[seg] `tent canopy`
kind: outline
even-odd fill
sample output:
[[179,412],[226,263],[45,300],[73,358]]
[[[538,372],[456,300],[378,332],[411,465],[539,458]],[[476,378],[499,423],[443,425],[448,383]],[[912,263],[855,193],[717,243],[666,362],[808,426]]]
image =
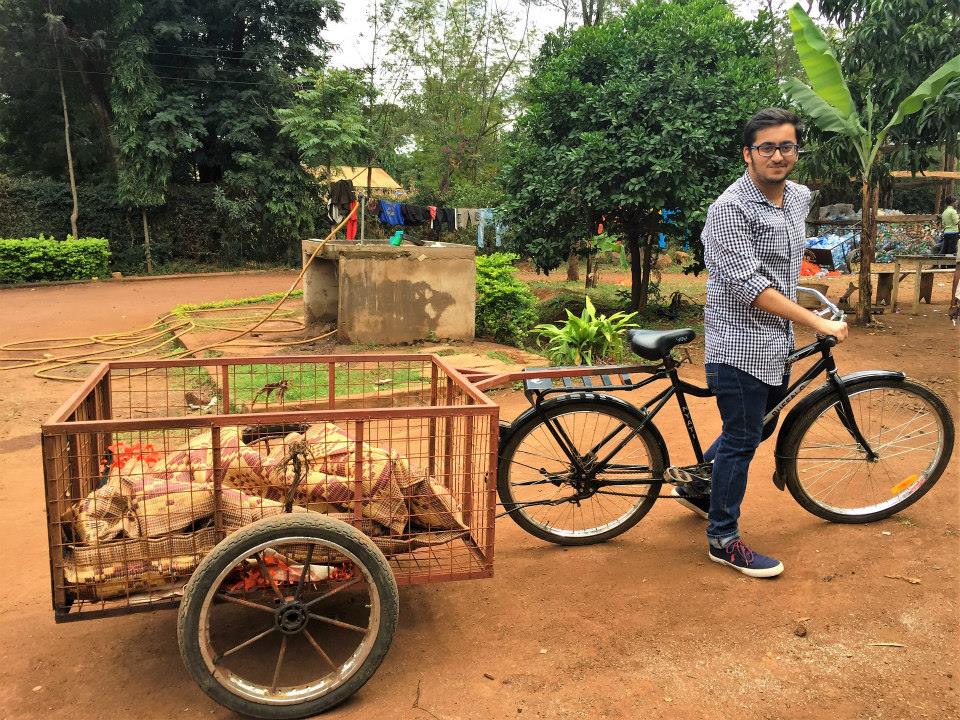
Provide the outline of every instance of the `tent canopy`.
[[[367,167],[343,166],[332,166],[331,171],[330,182],[346,179],[351,180],[356,188],[365,188],[367,184]],[[375,190],[402,190],[402,186],[393,179],[383,168],[373,166],[371,176],[371,188]],[[318,173],[318,168],[312,171]]]

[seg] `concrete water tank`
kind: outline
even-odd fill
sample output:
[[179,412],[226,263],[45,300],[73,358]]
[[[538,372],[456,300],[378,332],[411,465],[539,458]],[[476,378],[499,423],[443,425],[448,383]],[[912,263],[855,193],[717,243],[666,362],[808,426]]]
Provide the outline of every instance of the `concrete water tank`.
[[[305,323],[309,334],[319,334],[332,322],[336,322],[339,342],[371,344],[397,344],[433,338],[456,339],[473,339],[475,334],[476,275],[475,250],[472,246],[446,243],[428,243],[423,246],[404,244],[398,247],[391,246],[386,240],[361,242],[333,241],[324,246],[304,275]],[[310,239],[302,242],[304,264],[316,249],[319,241]]]

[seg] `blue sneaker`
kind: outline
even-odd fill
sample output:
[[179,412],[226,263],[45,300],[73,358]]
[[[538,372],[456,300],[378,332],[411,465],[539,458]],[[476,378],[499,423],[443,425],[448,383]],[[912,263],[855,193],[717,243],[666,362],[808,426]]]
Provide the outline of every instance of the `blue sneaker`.
[[738,537],[722,548],[717,548],[712,545],[709,546],[709,557],[712,561],[729,566],[748,576],[760,578],[775,577],[783,572],[784,566],[780,561],[753,551]]
[[709,495],[689,495],[678,487],[673,487],[671,493],[673,497],[677,498],[678,503],[705,519],[708,519],[708,515],[710,506],[710,499]]

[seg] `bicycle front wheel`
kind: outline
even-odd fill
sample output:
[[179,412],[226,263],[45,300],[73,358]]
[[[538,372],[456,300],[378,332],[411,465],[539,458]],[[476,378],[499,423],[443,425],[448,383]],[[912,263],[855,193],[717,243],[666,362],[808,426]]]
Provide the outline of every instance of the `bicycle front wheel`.
[[605,541],[628,530],[647,513],[659,495],[665,462],[658,442],[636,415],[614,404],[597,400],[545,402],[541,414],[533,416],[510,436],[501,452],[498,473],[498,494],[505,511],[522,528],[536,537],[562,545],[585,545]]
[[830,394],[814,404],[790,431],[785,450],[790,461],[785,480],[792,495],[806,510],[829,521],[843,523],[865,523],[889,517],[915,502],[932,488],[948,465],[954,441],[954,425],[949,411],[941,399],[924,385],[911,380],[877,379],[857,384],[848,390],[853,417],[862,434],[879,458],[870,460],[842,421],[840,399],[837,394]]

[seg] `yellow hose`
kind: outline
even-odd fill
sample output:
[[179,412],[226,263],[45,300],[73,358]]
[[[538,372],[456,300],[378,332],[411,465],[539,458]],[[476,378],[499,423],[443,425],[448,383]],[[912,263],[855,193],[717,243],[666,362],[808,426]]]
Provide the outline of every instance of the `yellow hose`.
[[[37,378],[77,382],[83,379],[53,373],[64,368],[113,360],[124,360],[153,353],[195,330],[199,325],[190,317],[193,313],[210,312],[231,312],[232,308],[205,308],[186,311],[179,315],[168,312],[150,324],[134,330],[92,335],[88,337],[44,338],[21,340],[0,345],[0,352],[33,352],[51,350],[66,350],[89,346],[108,345],[103,349],[39,358],[16,357],[0,358],[0,363],[14,362],[18,364],[0,366],[0,371],[40,366],[33,374]],[[310,338],[286,342],[236,342],[252,333],[280,313],[280,309],[301,282],[307,270],[322,249],[356,214],[359,207],[359,202],[350,212],[317,246],[304,264],[296,279],[280,300],[261,317],[248,315],[226,320],[228,325],[214,325],[204,322],[202,329],[235,330],[229,323],[257,319],[254,324],[225,339],[192,349],[185,348],[163,354],[159,358],[188,357],[204,351],[222,347],[279,347],[313,343],[335,334],[334,330]],[[272,321],[294,324],[305,330],[303,322],[290,317],[289,311]],[[166,339],[149,347],[132,352],[110,355],[119,350],[132,349],[167,335]],[[260,333],[280,333],[292,330],[266,329]]]

